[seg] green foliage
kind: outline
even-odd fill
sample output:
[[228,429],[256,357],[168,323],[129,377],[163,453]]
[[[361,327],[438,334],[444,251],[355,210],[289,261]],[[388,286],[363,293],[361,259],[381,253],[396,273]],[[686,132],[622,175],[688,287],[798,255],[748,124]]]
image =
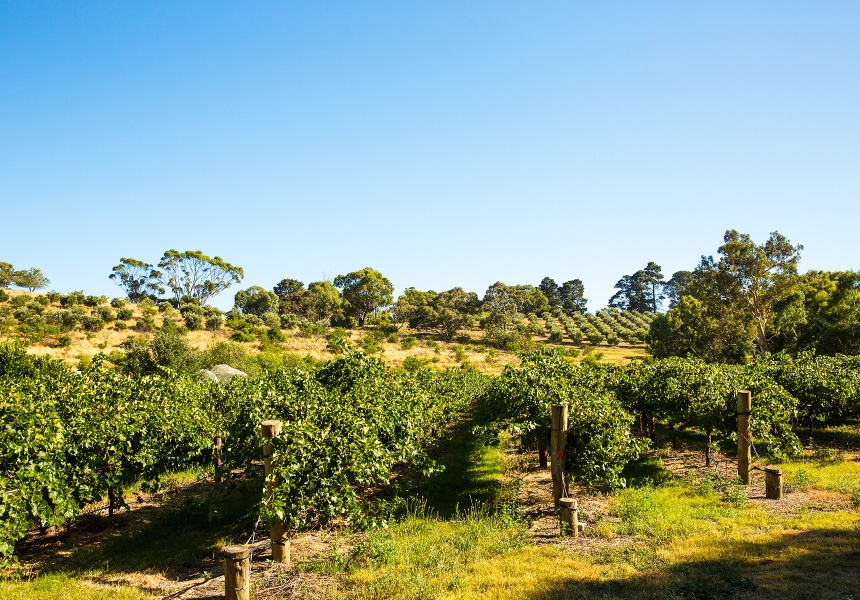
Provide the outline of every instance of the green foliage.
[[10,295],[5,290],[1,289],[0,290],[0,302],[5,302],[9,301],[10,297]]
[[253,286],[247,289],[238,291],[234,297],[234,307],[244,314],[253,314],[261,317],[268,312],[273,312],[277,313],[279,306],[279,298],[275,293],[267,291],[263,288],[259,286]]
[[357,319],[359,327],[363,327],[367,316],[380,308],[388,305],[392,302],[393,284],[379,272],[368,267],[361,270],[336,277],[334,281],[334,286],[342,290],[343,299],[346,303],[346,312]]
[[33,291],[47,287],[51,283],[40,269],[34,268],[22,271],[15,271],[12,278],[13,283],[17,286]]
[[165,252],[158,265],[163,271],[167,286],[173,292],[177,307],[185,295],[196,300],[204,306],[209,299],[232,285],[241,281],[244,275],[243,268],[231,265],[218,256],[210,257],[198,250],[180,252],[172,249]]
[[134,316],[132,309],[125,307],[120,307],[116,313],[116,319],[124,321],[131,320]]
[[416,347],[418,344],[418,339],[414,336],[408,336],[401,339],[401,346],[405,349],[410,349]]
[[524,443],[546,444],[550,423],[552,404],[567,404],[569,408],[569,434],[565,462],[566,468],[572,476],[586,484],[604,482],[612,487],[622,484],[621,472],[626,462],[637,456],[643,446],[629,433],[633,418],[607,386],[613,374],[608,367],[574,364],[566,359],[563,352],[537,352],[523,355],[521,365],[515,368],[509,365],[478,400],[476,408],[476,421],[482,430],[495,431],[501,428],[507,428],[520,433]]
[[129,300],[133,303],[138,303],[145,298],[164,293],[162,282],[163,274],[155,269],[152,265],[133,258],[122,258],[119,265],[114,266],[109,276],[115,283],[125,291]]

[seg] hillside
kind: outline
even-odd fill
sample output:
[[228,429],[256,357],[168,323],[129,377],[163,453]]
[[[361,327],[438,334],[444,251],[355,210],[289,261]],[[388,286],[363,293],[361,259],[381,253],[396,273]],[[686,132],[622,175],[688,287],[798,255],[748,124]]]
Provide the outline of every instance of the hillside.
[[[134,336],[149,341],[167,324],[183,322],[180,313],[172,308],[148,308],[102,297],[6,290],[7,298],[0,303],[0,339],[18,339],[27,345],[28,352],[61,359],[74,367],[99,353],[121,352],[126,341]],[[518,362],[515,352],[492,347],[483,341],[484,331],[477,329],[462,331],[453,342],[435,333],[402,327],[393,333],[371,328],[341,332],[355,345],[361,345],[388,364],[402,366],[409,359],[440,368],[456,367],[468,361],[485,374],[499,373],[505,365]],[[205,329],[183,332],[183,337],[193,349],[204,351],[220,343],[242,348],[251,356],[264,352],[271,356],[281,354],[285,357],[311,357],[317,360],[326,360],[334,357],[325,329],[309,330],[298,327],[284,328],[281,340],[236,341],[235,330],[223,325],[216,329]],[[590,354],[602,360],[623,363],[646,355],[642,343],[576,344],[569,338],[551,342],[552,331],[558,324],[532,318],[530,336],[532,346],[560,346],[580,357]],[[584,329],[590,322],[601,323],[594,315],[581,318]],[[140,326],[149,311],[152,321],[149,326]]]

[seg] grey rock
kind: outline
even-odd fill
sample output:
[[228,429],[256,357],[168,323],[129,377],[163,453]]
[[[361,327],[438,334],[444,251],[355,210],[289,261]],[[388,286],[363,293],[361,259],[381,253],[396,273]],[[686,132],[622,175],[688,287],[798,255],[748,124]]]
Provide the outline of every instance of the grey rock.
[[247,376],[247,373],[224,364],[220,364],[213,367],[211,371],[216,377],[218,381],[225,382],[229,381],[236,376]]

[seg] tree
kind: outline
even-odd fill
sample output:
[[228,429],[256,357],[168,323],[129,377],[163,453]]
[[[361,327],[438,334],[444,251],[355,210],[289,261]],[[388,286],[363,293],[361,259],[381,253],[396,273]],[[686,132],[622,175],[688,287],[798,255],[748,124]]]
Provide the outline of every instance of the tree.
[[432,300],[429,322],[430,326],[439,331],[449,340],[460,330],[467,326],[471,326],[481,305],[475,292],[465,292],[461,287],[457,287],[439,294]]
[[401,326],[408,323],[409,327],[416,329],[429,326],[431,318],[432,305],[437,295],[436,291],[420,291],[413,287],[406,289],[403,295],[399,296],[392,309],[392,315],[393,321]]
[[50,283],[49,279],[45,276],[41,270],[36,268],[32,268],[27,270],[14,272],[13,279],[14,284],[19,287],[25,288],[32,292],[38,289],[46,288]]
[[559,290],[559,297],[562,309],[566,314],[571,315],[575,313],[584,314],[587,312],[587,300],[584,296],[584,287],[583,282],[579,279],[575,279],[563,283]]
[[200,250],[180,252],[171,249],[165,252],[158,265],[164,272],[167,285],[173,292],[178,307],[183,296],[195,297],[203,306],[213,296],[242,280],[244,273],[242,268],[231,265],[218,256],[211,258],[205,255]]
[[13,283],[15,271],[13,265],[9,263],[4,262],[0,262],[0,289],[4,288],[8,288]]
[[672,276],[664,285],[664,290],[666,297],[670,300],[669,309],[677,306],[682,296],[688,293],[688,289],[691,284],[693,275],[691,271],[676,271]]
[[646,282],[650,286],[651,312],[657,313],[661,300],[665,299],[665,295],[662,292],[662,288],[665,284],[662,273],[661,267],[652,261],[650,261],[643,270]]
[[307,290],[303,297],[303,305],[306,315],[309,319],[317,321],[327,319],[331,319],[340,315],[342,311],[343,299],[338,289],[330,281],[324,280],[323,281],[311,282],[308,286]]
[[769,353],[769,337],[776,332],[772,327],[776,304],[790,295],[797,289],[799,282],[797,270],[802,245],[792,246],[788,239],[777,232],[772,232],[763,245],[756,245],[747,234],[741,234],[734,230],[728,230],[724,236],[724,244],[717,250],[721,256],[717,263],[712,257],[703,257],[693,276],[711,288],[711,298],[722,300],[740,311],[749,315],[755,325],[755,340],[757,351],[762,355]]
[[488,288],[483,299],[483,308],[489,314],[485,322],[488,327],[498,327],[508,332],[518,312],[518,306],[513,286],[508,286],[502,282],[496,282]]
[[562,306],[562,301],[559,287],[553,279],[549,277],[542,278],[542,280],[538,287],[538,288],[544,295],[547,299],[550,309],[554,309]]
[[663,285],[661,267],[653,262],[649,262],[644,269],[638,271],[631,275],[625,275],[615,284],[615,288],[619,290],[609,300],[609,306],[625,310],[631,310],[639,312],[657,312],[661,300],[665,297],[661,291]]
[[393,284],[379,272],[369,267],[343,275],[338,275],[334,281],[334,286],[342,290],[343,299],[345,300],[347,313],[357,319],[359,327],[363,327],[367,316],[382,307],[389,305],[393,299],[392,295],[394,290]]
[[259,286],[252,286],[244,290],[239,290],[234,297],[234,307],[244,314],[252,314],[260,317],[267,312],[278,312],[279,298],[275,293],[270,292]]
[[640,312],[646,312],[650,310],[652,303],[649,294],[649,285],[644,271],[640,270],[631,275],[625,275],[616,283],[614,287],[619,290],[609,300],[608,305],[615,308]]
[[731,313],[719,312],[715,313],[712,307],[692,296],[686,295],[681,297],[677,305],[664,314],[657,315],[651,323],[646,341],[652,354],[658,358],[665,358],[670,356],[695,357],[713,362],[743,362],[751,348],[746,333],[748,329],[743,320],[733,319]]
[[114,267],[109,277],[120,287],[125,291],[128,298],[132,303],[139,303],[143,298],[152,296],[156,294],[163,294],[165,290],[161,285],[162,273],[154,269],[153,265],[144,262],[133,258],[121,258],[120,264]]

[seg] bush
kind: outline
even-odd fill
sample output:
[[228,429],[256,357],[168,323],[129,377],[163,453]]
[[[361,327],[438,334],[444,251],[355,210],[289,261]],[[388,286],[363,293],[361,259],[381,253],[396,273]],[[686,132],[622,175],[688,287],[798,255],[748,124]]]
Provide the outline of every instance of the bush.
[[298,315],[291,313],[287,313],[289,314],[281,315],[281,326],[285,329],[291,329],[298,328],[302,322],[303,319]]
[[29,297],[23,294],[13,297],[10,302],[16,307],[24,307],[28,302]]
[[222,327],[224,319],[219,311],[214,313],[209,313],[206,317],[205,322],[205,326],[207,330],[214,331],[218,330]]
[[123,321],[131,320],[134,316],[134,313],[132,309],[127,307],[120,307],[117,311],[116,315],[116,319]]
[[5,290],[0,289],[0,302],[6,302],[9,300],[10,296]]
[[92,314],[93,316],[97,316],[103,320],[106,323],[113,321],[115,317],[113,312],[109,306],[104,305],[100,305],[93,309]]
[[438,359],[426,357],[422,358],[423,357],[407,356],[403,362],[403,368],[408,371],[415,371],[427,367]]
[[82,302],[85,306],[92,307],[96,307],[102,304],[107,304],[108,300],[106,296],[95,296],[89,295],[84,297]]
[[400,337],[399,336],[396,332],[392,332],[387,338],[387,341],[391,343],[396,343],[400,341]]
[[83,327],[86,331],[95,332],[100,331],[105,328],[105,323],[100,316],[96,315],[91,315],[84,318],[82,323]]
[[113,327],[117,330],[124,330],[128,328],[128,325],[123,321],[116,321]]
[[202,315],[197,313],[189,312],[184,315],[184,321],[186,326],[189,330],[194,331],[203,329],[204,323],[204,319]]
[[441,350],[439,343],[435,340],[431,339],[427,339],[425,343],[429,348],[433,349],[434,352],[438,354]]
[[45,295],[40,295],[34,298],[34,302],[35,302],[42,306],[43,308],[49,306],[51,302],[49,298]]
[[189,330],[186,326],[180,326],[175,320],[169,317],[165,317],[163,320],[163,324],[161,328],[161,331],[178,335],[183,336],[187,335]]
[[371,354],[381,352],[383,349],[382,345],[379,340],[374,337],[370,335],[365,335],[360,342],[361,347],[368,353]]
[[464,347],[458,344],[453,346],[453,350],[455,354],[456,361],[461,363],[466,360],[466,356]]
[[62,296],[61,294],[55,291],[50,291],[45,294],[45,295],[48,299],[50,303],[55,303],[59,302]]
[[230,339],[237,342],[254,342],[258,340],[255,334],[245,331],[234,331]]
[[128,302],[124,299],[120,298],[113,298],[110,303],[111,306],[116,309],[121,309],[125,307],[127,303]]
[[84,304],[85,294],[81,291],[75,291],[60,297],[59,302],[64,307],[70,307]]
[[327,349],[335,353],[341,353],[349,347],[349,343],[351,339],[351,335],[349,331],[343,328],[338,327],[333,329],[326,334],[327,344]]
[[66,348],[71,346],[71,340],[70,336],[66,335],[60,335],[58,338],[58,345],[63,348]]
[[262,319],[267,328],[281,328],[281,320],[279,315],[275,312],[267,312],[262,315]]
[[410,349],[415,347],[418,345],[418,341],[416,337],[412,336],[408,336],[401,339],[401,344],[404,349]]

